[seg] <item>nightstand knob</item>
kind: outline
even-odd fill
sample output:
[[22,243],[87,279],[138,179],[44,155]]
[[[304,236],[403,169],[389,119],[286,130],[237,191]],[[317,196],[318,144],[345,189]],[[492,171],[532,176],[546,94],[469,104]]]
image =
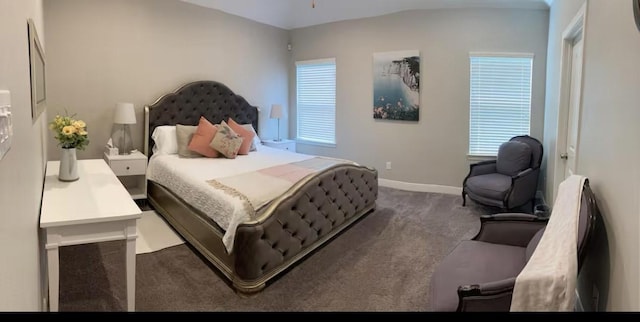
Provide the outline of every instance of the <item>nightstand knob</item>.
[[127,165],[126,170],[130,170],[130,166],[128,166]]

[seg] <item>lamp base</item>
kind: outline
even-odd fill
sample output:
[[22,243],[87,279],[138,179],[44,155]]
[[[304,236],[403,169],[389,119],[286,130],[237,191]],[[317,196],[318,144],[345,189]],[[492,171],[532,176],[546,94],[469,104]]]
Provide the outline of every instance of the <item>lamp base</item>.
[[133,149],[132,138],[130,128],[128,124],[116,124],[115,129],[112,134],[112,141],[115,147],[118,148],[118,155],[129,155]]

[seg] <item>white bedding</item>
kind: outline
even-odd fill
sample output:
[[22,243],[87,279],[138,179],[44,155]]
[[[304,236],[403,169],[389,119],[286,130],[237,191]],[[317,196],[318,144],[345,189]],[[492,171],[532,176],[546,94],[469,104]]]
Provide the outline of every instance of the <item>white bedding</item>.
[[166,187],[195,208],[206,214],[226,231],[223,240],[228,252],[232,251],[234,238],[236,229],[239,224],[250,219],[244,210],[241,200],[230,196],[223,191],[212,188],[206,181],[212,179],[221,178],[293,162],[301,161],[313,158],[314,156],[290,152],[261,145],[258,151],[252,152],[247,155],[239,155],[236,159],[214,158],[181,158],[176,154],[151,156],[147,172],[147,179],[153,181]]

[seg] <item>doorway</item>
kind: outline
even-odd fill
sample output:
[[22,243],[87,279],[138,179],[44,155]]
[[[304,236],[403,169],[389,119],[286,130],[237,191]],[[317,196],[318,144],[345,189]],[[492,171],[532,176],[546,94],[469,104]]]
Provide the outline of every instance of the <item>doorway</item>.
[[560,85],[560,97],[558,114],[557,139],[554,164],[553,193],[554,199],[560,183],[570,176],[577,173],[580,130],[580,116],[582,107],[583,67],[584,55],[586,2],[563,33]]
[[571,66],[569,91],[568,114],[566,140],[566,151],[561,155],[561,159],[565,161],[564,179],[576,173],[577,161],[577,154],[580,123],[581,102],[582,82],[583,44],[583,38],[581,32],[576,39],[574,39],[571,50]]

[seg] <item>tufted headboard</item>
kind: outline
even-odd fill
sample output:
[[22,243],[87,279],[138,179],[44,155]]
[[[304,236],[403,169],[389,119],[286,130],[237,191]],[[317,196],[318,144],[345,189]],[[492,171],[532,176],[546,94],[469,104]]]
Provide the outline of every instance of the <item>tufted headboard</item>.
[[185,85],[173,92],[161,96],[155,103],[145,106],[145,154],[150,158],[154,142],[150,137],[157,126],[182,124],[187,125],[197,125],[201,115],[214,124],[226,121],[230,117],[240,124],[251,123],[256,131],[258,131],[258,108],[249,104],[242,96],[237,95],[224,84],[214,81],[196,81]]

